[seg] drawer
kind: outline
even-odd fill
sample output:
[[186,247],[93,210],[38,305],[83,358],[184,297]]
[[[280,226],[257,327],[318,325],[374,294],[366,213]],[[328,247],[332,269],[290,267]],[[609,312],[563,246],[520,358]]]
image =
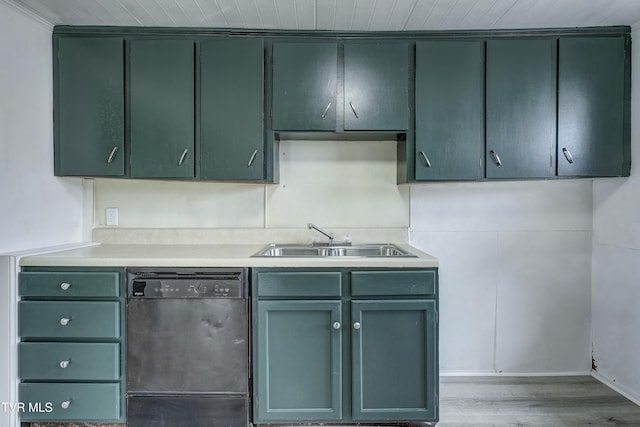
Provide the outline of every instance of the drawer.
[[18,305],[18,335],[23,338],[82,338],[115,339],[120,338],[120,311],[119,302],[113,301],[96,302],[44,301],[20,301]]
[[355,271],[351,273],[351,291],[353,296],[403,296],[426,295],[435,295],[436,291],[436,270],[410,270],[408,271],[396,270],[394,271]]
[[120,296],[120,274],[117,272],[21,272],[19,275],[19,295],[25,297],[66,297],[70,298],[87,297],[116,297]]
[[120,376],[120,348],[118,343],[37,343],[31,342],[18,344],[19,360],[19,378],[23,380],[51,380],[74,381],[118,381]]
[[262,272],[258,274],[258,297],[337,297],[342,296],[342,276],[340,272]]
[[45,421],[49,420],[64,421],[96,421],[103,420],[108,421],[117,420],[121,417],[120,383],[103,383],[99,384],[83,383],[20,383],[19,388],[19,401],[24,403],[25,409],[20,415],[22,421]]

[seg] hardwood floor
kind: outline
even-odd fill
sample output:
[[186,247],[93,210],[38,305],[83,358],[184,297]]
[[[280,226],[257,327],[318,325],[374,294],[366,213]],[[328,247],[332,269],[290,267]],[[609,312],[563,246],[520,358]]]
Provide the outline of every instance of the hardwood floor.
[[590,376],[579,376],[575,377],[440,377],[440,420],[437,427],[540,426],[552,427],[573,426],[640,426],[640,407]]

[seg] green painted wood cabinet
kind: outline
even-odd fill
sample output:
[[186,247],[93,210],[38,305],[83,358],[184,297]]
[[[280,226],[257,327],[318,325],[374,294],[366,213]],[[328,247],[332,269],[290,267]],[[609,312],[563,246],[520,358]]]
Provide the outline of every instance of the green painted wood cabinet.
[[554,38],[529,38],[523,39],[488,40],[486,50],[486,178],[546,178],[555,176],[556,130],[556,42]]
[[273,44],[272,131],[406,131],[409,127],[409,44],[405,42],[349,42],[326,41],[322,42],[277,42]]
[[417,181],[460,180],[476,180],[484,177],[483,157],[484,151],[484,42],[479,40],[420,41],[416,42],[415,125],[415,175]]
[[437,269],[253,269],[252,282],[253,302],[254,424],[354,422],[436,422],[438,418],[438,380]]
[[559,38],[558,67],[558,136],[557,155],[558,163],[557,172],[558,176],[584,176],[588,177],[609,176],[628,176],[630,172],[630,108],[629,83],[630,40],[622,36],[602,37],[563,37]]
[[71,176],[107,176],[117,177],[125,175],[124,124],[124,42],[122,37],[60,37],[54,39],[54,162],[56,175]]
[[202,41],[200,45],[200,127],[201,131],[200,154],[201,177],[205,180],[222,180],[256,181],[264,179],[265,155],[263,115],[264,83],[264,67],[263,40],[259,38],[219,38]]
[[409,127],[409,45],[405,42],[384,42],[368,43],[344,42],[344,131],[406,131]]
[[33,409],[20,414],[21,421],[88,422],[125,422],[125,376],[124,273],[121,269],[25,267],[19,274],[18,333],[20,341],[18,345],[19,401]]
[[129,101],[130,157],[130,177],[149,178],[195,178],[195,100],[194,41],[189,39],[136,39],[130,41],[129,58],[129,82],[130,88]]
[[273,75],[272,90],[272,129],[276,131],[284,130],[289,131],[331,131],[336,129],[337,123],[337,98],[338,50],[336,41],[300,43],[274,43],[272,58]]

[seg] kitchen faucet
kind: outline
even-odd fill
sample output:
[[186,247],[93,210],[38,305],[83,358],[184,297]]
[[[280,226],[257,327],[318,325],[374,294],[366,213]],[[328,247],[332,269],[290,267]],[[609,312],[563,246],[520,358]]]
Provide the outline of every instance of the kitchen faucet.
[[335,236],[334,233],[328,233],[324,231],[315,225],[311,223],[308,223],[308,227],[309,229],[313,229],[317,231],[325,236],[329,239],[329,246],[333,245],[334,240]]

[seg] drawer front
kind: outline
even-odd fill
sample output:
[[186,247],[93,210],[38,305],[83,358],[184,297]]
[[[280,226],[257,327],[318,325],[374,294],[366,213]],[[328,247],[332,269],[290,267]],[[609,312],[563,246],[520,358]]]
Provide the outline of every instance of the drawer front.
[[20,343],[18,347],[19,355],[19,377],[23,380],[51,380],[74,381],[118,381],[120,376],[120,348],[118,343],[35,343]]
[[112,301],[96,302],[38,301],[20,301],[18,305],[18,335],[23,338],[83,338],[116,339],[120,337],[120,317],[119,302]]
[[49,420],[64,421],[96,421],[103,420],[108,421],[117,420],[121,417],[120,385],[116,383],[93,384],[89,383],[80,384],[76,383],[20,383],[19,388],[19,401],[24,403],[25,409],[20,415],[22,421],[45,421]]
[[260,272],[258,275],[258,297],[340,297],[342,294],[342,277],[340,272]]
[[351,290],[353,296],[403,296],[426,295],[435,295],[436,291],[436,270],[426,270],[406,271],[398,270],[396,271],[356,271],[351,273]]
[[70,298],[85,297],[116,297],[120,296],[120,274],[117,272],[21,272],[19,275],[19,295],[25,297],[66,297]]

